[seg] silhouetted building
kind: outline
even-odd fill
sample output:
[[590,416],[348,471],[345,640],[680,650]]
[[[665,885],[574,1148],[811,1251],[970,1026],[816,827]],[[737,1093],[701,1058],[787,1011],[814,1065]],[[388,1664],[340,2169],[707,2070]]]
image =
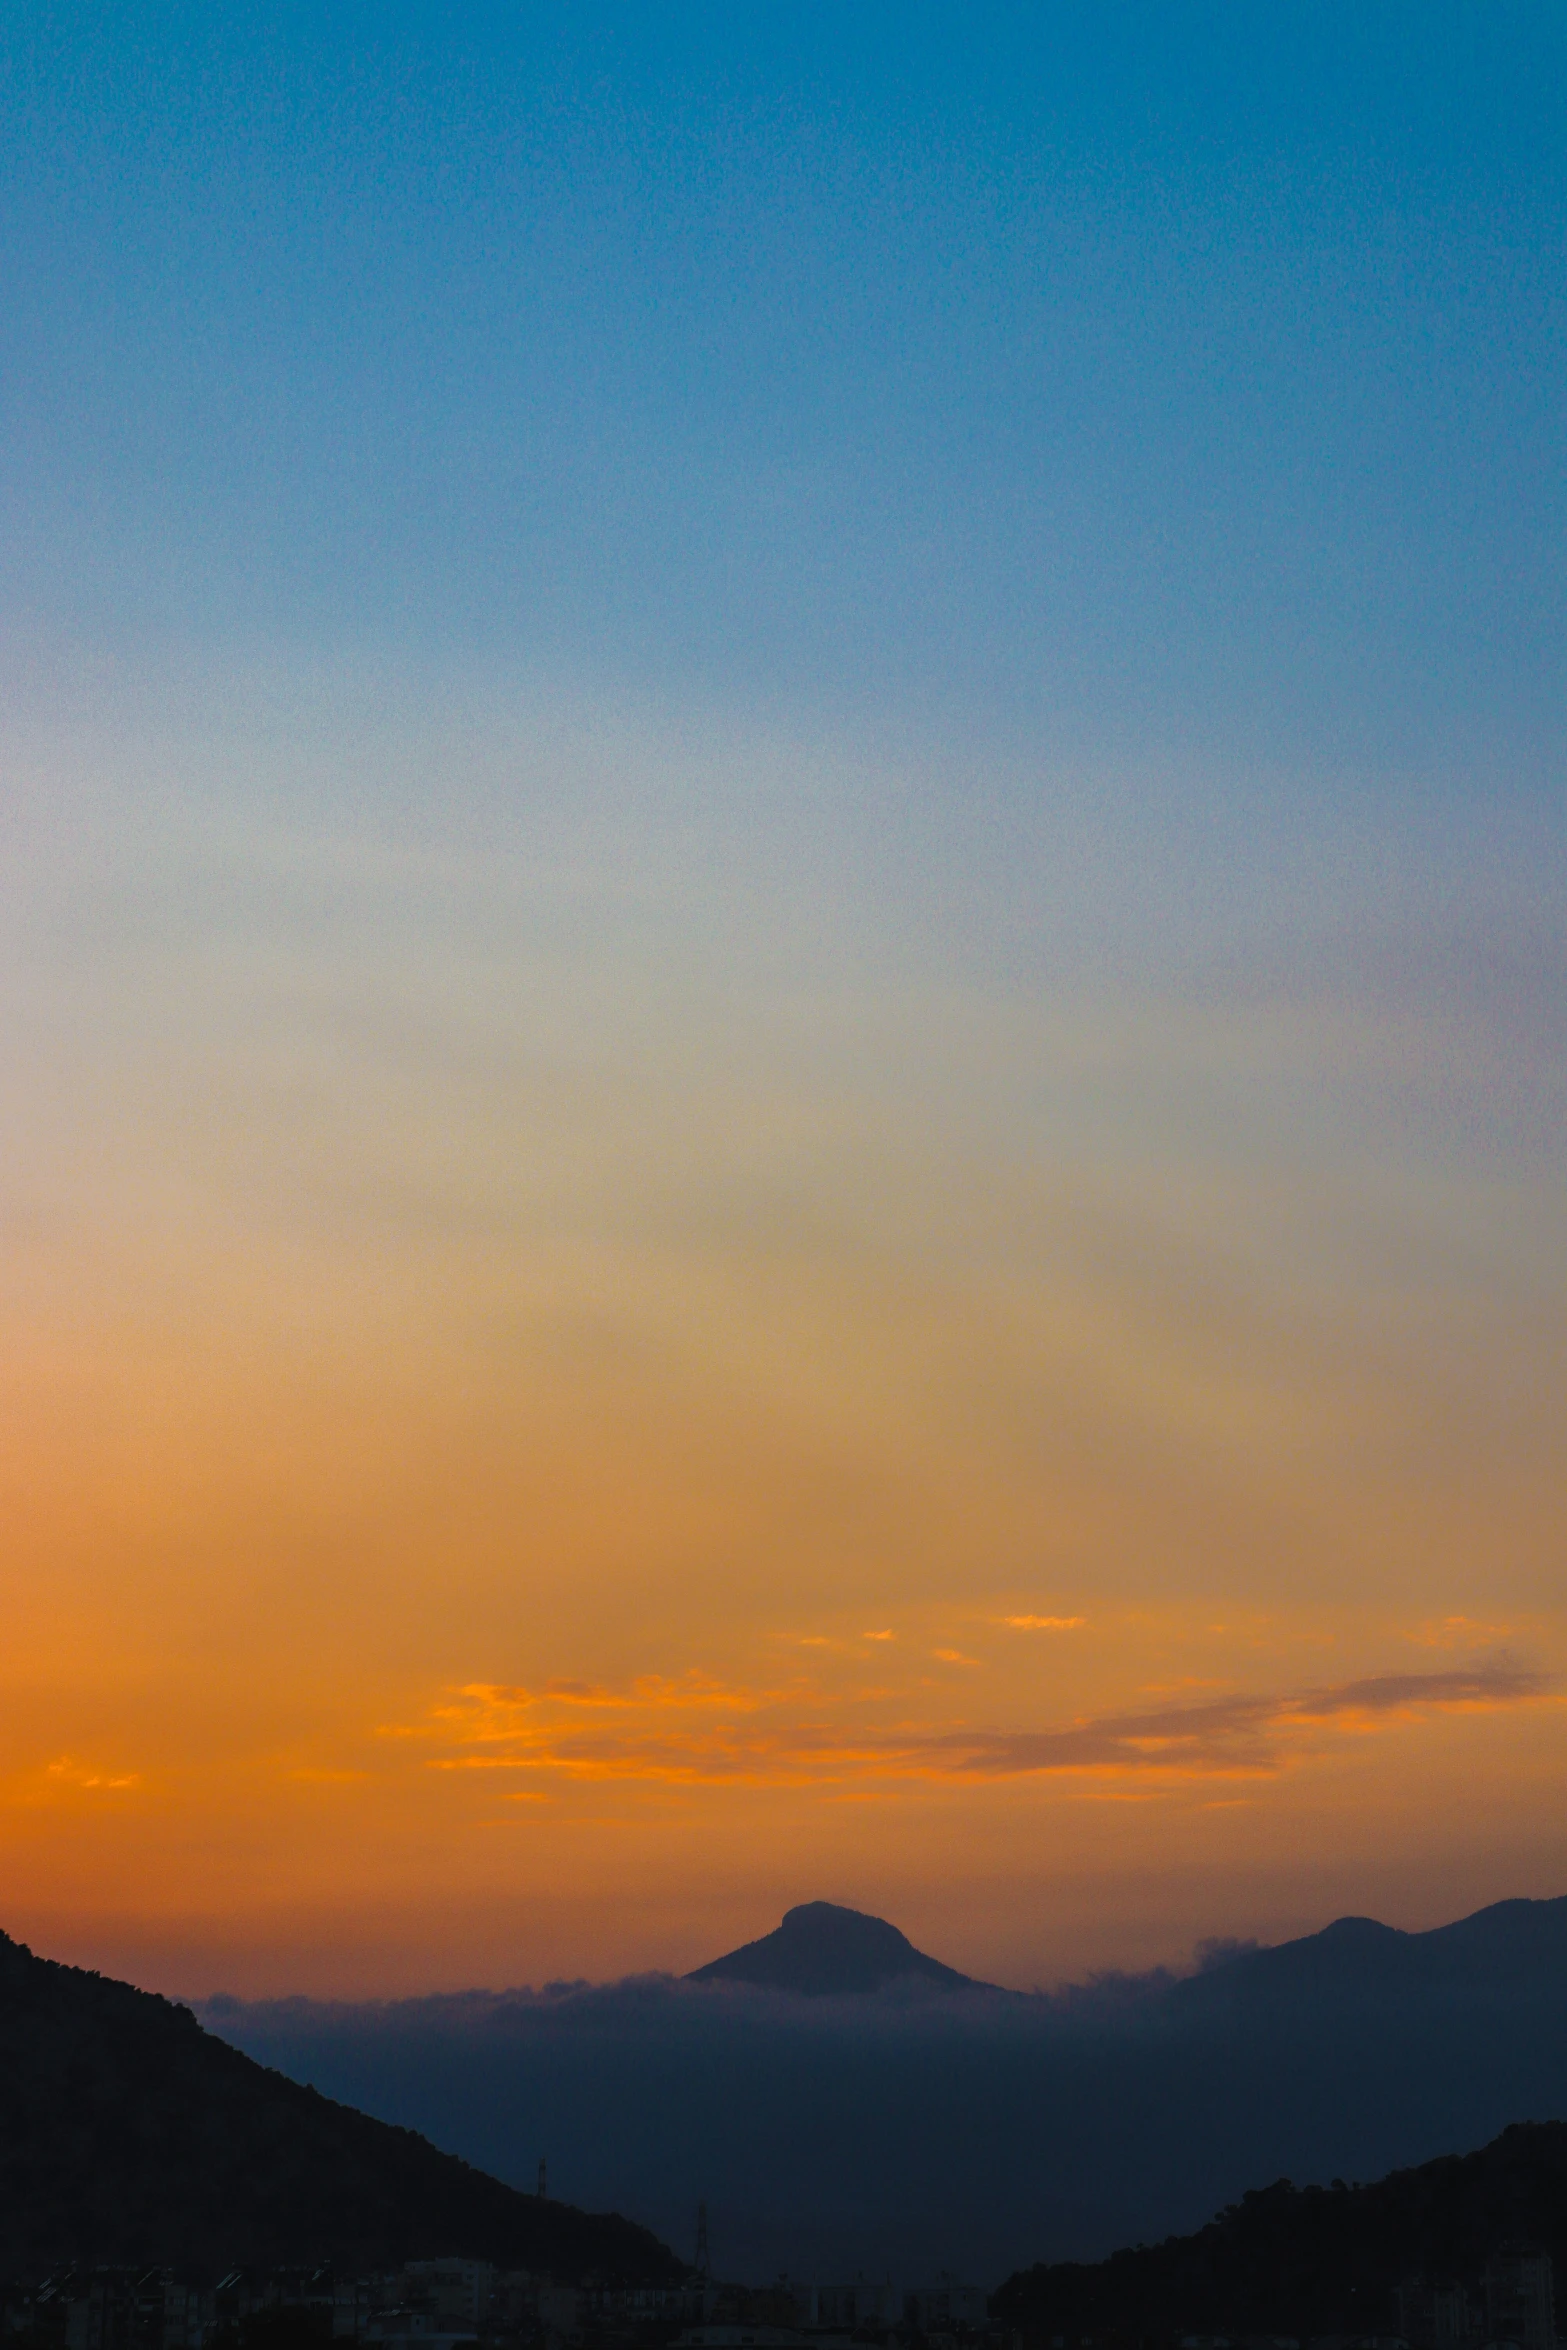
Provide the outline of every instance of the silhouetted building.
[[805,2322],[812,2328],[849,2333],[865,2329],[883,2330],[896,2324],[903,2313],[902,2295],[890,2282],[876,2283],[859,2274],[852,2282],[840,2284],[813,2284],[803,2292]]
[[697,2324],[676,2336],[669,2350],[812,2350],[810,2337],[793,2329],[737,2323]]
[[476,2350],[478,2335],[474,2328],[452,2328],[431,2312],[401,2308],[395,2308],[377,2313],[368,2320],[362,2338],[366,2343],[407,2345],[407,2350],[464,2350],[467,2345]]
[[547,2343],[567,2340],[579,2331],[582,2297],[577,2288],[567,2285],[550,2285],[540,2289],[537,2298],[538,2319]]
[[906,2297],[906,2316],[921,2333],[959,2333],[979,2330],[987,2324],[989,2312],[988,2296],[980,2287],[963,2283],[943,2271],[932,2284],[916,2289]]
[[1431,2283],[1413,2278],[1397,2288],[1395,2296],[1395,2322],[1399,2333],[1417,2350],[1461,2350],[1478,2336],[1476,2311],[1467,2292],[1458,2283]]
[[488,2317],[495,2276],[494,2268],[486,2262],[456,2258],[412,2260],[403,2265],[404,2299],[410,2308],[424,2310],[439,2319],[443,2330],[478,2332]]
[[1487,2264],[1484,2276],[1485,2325],[1489,2341],[1518,2344],[1521,2350],[1556,2350],[1553,2264],[1548,2254],[1535,2248],[1519,2247],[1500,2251]]

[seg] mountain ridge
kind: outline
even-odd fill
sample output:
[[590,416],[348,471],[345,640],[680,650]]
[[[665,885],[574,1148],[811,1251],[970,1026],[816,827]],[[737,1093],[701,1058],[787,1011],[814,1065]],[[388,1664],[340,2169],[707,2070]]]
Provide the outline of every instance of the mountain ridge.
[[1560,1974],[1567,1982],[1567,1895],[1545,1899],[1509,1898],[1435,1927],[1411,1931],[1354,1915],[1337,1918],[1314,1934],[1239,1952],[1171,1984],[1171,1998],[1186,2008],[1236,2003],[1236,1994],[1248,1995],[1253,2005],[1333,1998],[1493,1991],[1500,1995],[1518,1982]]
[[[1277,2003],[1495,1989],[1560,1968],[1567,1978],[1567,1896],[1539,1899],[1511,1897],[1435,1927],[1410,1930],[1357,1914],[1342,1915],[1311,1934],[1218,1954],[1190,1974],[1158,1969],[1146,1976],[1096,1978],[1171,2001],[1180,2011],[1243,2004],[1265,2008]],[[966,1975],[921,1951],[887,1920],[823,1900],[792,1906],[776,1929],[687,1973],[687,1982],[730,1981],[818,1996],[857,1996],[909,1977],[951,1990],[1001,1991],[1003,1987]],[[1055,1996],[1079,1997],[1090,1985],[1065,1985]]]

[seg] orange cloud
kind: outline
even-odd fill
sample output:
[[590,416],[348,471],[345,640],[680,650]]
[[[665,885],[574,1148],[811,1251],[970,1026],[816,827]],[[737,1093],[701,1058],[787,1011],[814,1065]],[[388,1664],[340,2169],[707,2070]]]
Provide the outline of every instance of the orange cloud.
[[1543,1698],[1549,1686],[1543,1675],[1503,1657],[1448,1671],[1376,1675],[1299,1692],[1227,1695],[1204,1703],[1098,1716],[1058,1728],[928,1727],[854,1718],[856,1710],[885,1703],[885,1692],[833,1699],[798,1688],[768,1692],[693,1681],[640,1680],[621,1693],[595,1691],[593,1703],[613,1719],[589,1730],[551,1712],[575,1703],[574,1696],[546,1693],[519,1706],[516,1693],[474,1683],[432,1717],[462,1742],[505,1746],[505,1752],[432,1756],[432,1769],[504,1769],[553,1772],[580,1779],[782,1785],[907,1778],[971,1782],[1050,1774],[1271,1776],[1319,1746],[1325,1730],[1360,1734],[1438,1710],[1494,1710]]
[[118,1793],[136,1788],[141,1785],[142,1773],[131,1771],[116,1771],[84,1762],[68,1753],[11,1782],[24,1801],[43,1795],[58,1795],[66,1791],[90,1793]]

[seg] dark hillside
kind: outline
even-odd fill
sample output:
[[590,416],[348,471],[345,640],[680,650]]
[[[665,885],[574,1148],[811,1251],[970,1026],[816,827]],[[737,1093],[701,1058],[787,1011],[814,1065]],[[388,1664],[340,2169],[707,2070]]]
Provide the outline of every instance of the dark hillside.
[[1011,2276],[993,2301],[996,2316],[1031,2335],[1121,2333],[1136,2336],[1188,2332],[1317,2334],[1391,2332],[1393,2287],[1413,2275],[1477,2286],[1487,2258],[1509,2244],[1527,2244],[1551,2252],[1560,2276],[1567,2276],[1567,2123],[1517,2124],[1478,2152],[1441,2158],[1368,2185],[1296,2188],[1286,2181],[1249,2193],[1196,2234],[1122,2251],[1099,2263],[1042,2265]]
[[592,2274],[630,2281],[675,2281],[683,2266],[651,2233],[616,2215],[593,2215],[517,2192],[403,2129],[383,2124],[270,2071],[202,2029],[188,2010],[119,1982],[43,1960],[0,1934],[0,2274],[36,2275],[66,2261],[189,2263],[209,2268],[327,2258],[372,2267],[451,2252],[549,2272],[566,2281]]

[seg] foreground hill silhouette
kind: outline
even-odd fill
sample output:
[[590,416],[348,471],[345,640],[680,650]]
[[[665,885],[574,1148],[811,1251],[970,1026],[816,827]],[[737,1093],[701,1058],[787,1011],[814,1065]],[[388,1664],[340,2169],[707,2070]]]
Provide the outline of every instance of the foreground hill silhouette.
[[1507,2247],[1526,2246],[1550,2252],[1561,2277],[1567,2267],[1567,2123],[1516,2124],[1476,2153],[1437,2159],[1368,2185],[1295,2188],[1287,2179],[1248,2193],[1195,2234],[1118,2252],[1096,2264],[1043,2264],[1011,2276],[992,2301],[995,2316],[1031,2335],[1215,2333],[1388,2333],[1394,2330],[1393,2291],[1404,2279],[1449,2280],[1477,2289],[1487,2259]]
[[897,1980],[914,1977],[948,1989],[975,1988],[974,1980],[921,1952],[887,1921],[822,1900],[791,1907],[776,1930],[691,1972],[688,1981],[736,1981],[814,1996],[872,1993]]
[[43,1960],[0,1934],[0,2274],[37,2275],[67,2261],[192,2263],[208,2268],[329,2258],[371,2267],[450,2252],[579,2279],[590,2273],[631,2282],[675,2281],[684,2267],[651,2233],[614,2214],[598,2216],[517,2192],[413,2134],[334,2102],[263,2067],[202,2029],[189,2010],[114,1980]]

